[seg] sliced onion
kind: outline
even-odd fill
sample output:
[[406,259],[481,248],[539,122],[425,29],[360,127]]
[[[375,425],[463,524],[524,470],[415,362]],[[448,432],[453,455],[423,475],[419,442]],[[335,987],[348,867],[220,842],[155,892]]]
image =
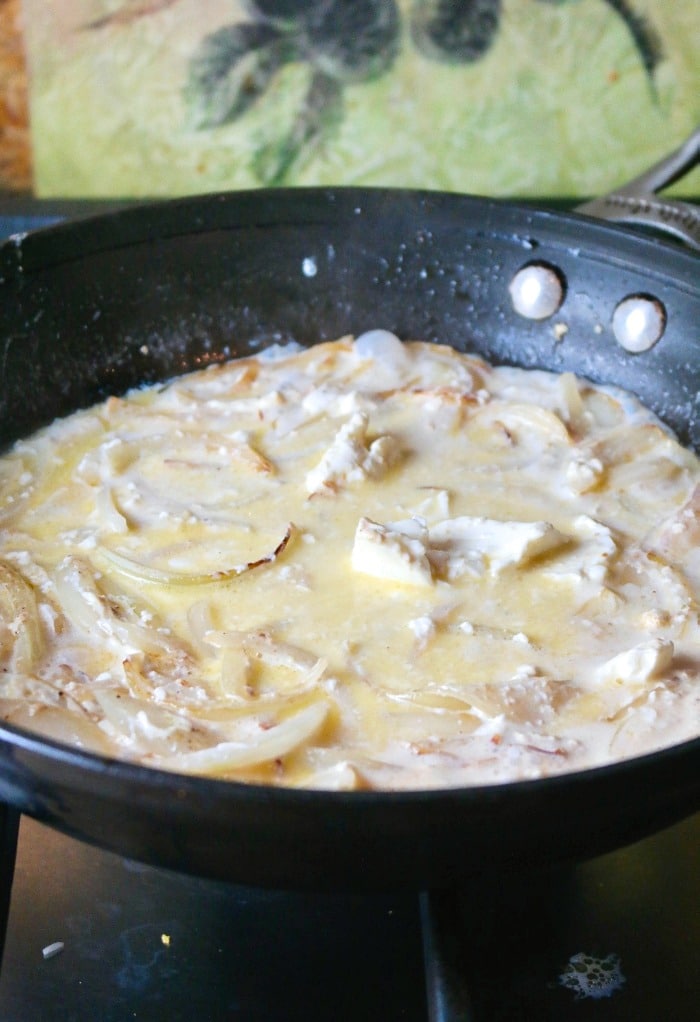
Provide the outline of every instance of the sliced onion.
[[184,669],[191,660],[191,652],[180,640],[169,635],[153,619],[147,627],[138,621],[138,612],[131,599],[119,601],[118,611],[113,610],[112,601],[99,589],[90,565],[78,558],[72,557],[66,559],[55,572],[53,578],[56,597],[62,611],[74,629],[85,637],[93,638],[96,632],[109,636],[117,645],[117,653],[121,660],[137,654],[146,654],[154,658],[166,658],[171,669],[175,662]]
[[272,668],[282,668],[296,672],[302,676],[301,683],[296,687],[296,691],[307,690],[320,682],[328,666],[327,660],[299,647],[275,639],[264,632],[218,631],[205,632],[204,640],[209,646],[222,651],[221,681],[223,690],[228,694],[246,698],[263,694],[250,691],[251,662],[257,660]]
[[87,563],[74,556],[62,562],[53,577],[55,592],[61,609],[72,625],[82,632],[93,633],[97,627],[104,632],[107,618],[105,602],[98,590],[94,576]]
[[200,585],[224,582],[239,576],[245,572],[274,561],[285,549],[292,535],[292,527],[291,522],[281,541],[270,554],[253,561],[208,573],[190,573],[163,569],[133,559],[115,550],[105,547],[99,547],[98,555],[119,572],[137,581],[153,583],[168,586]]
[[116,505],[113,488],[109,487],[100,487],[97,494],[95,503],[101,526],[106,530],[122,534],[129,532],[129,526],[126,518]]
[[576,376],[570,372],[565,372],[560,377],[558,383],[559,394],[561,399],[563,416],[565,423],[577,432],[584,432],[585,420],[585,408]]
[[571,444],[571,437],[565,424],[560,417],[553,412],[533,404],[509,402],[495,400],[476,411],[473,416],[473,421],[477,421],[481,424],[500,423],[505,429],[525,438],[537,435],[549,442]]
[[391,702],[409,704],[430,712],[443,713],[456,713],[463,714],[473,712],[475,706],[470,699],[457,693],[435,690],[430,691],[412,690],[405,692],[387,693],[387,699]]
[[252,693],[249,689],[250,683],[250,661],[243,648],[228,648],[223,650],[223,655],[221,659],[221,671],[220,675],[221,687],[225,695],[233,696],[239,698],[250,698]]
[[107,755],[111,750],[109,741],[103,730],[86,715],[79,712],[74,708],[69,709],[57,706],[34,706],[23,702],[11,707],[0,702],[0,711],[4,720],[16,726],[21,727],[49,738],[76,747]]
[[219,631],[213,630],[205,633],[204,640],[214,647],[222,649],[242,649],[247,655],[255,657],[272,666],[283,667],[303,672],[313,672],[314,681],[319,680],[327,664],[325,660],[302,648],[276,639],[264,632],[253,632],[229,630]]
[[269,729],[260,731],[259,737],[247,743],[237,741],[223,742],[211,747],[171,756],[157,757],[151,761],[154,766],[185,773],[214,775],[247,768],[262,764],[289,754],[313,737],[321,728],[327,717],[329,708],[326,703],[316,702]]
[[199,600],[189,606],[187,613],[187,620],[195,646],[204,655],[212,655],[214,651],[213,647],[205,638],[205,634],[213,630],[212,610],[210,602],[206,600]]
[[93,694],[103,713],[104,717],[99,726],[108,736],[126,739],[131,747],[136,746],[142,754],[168,754],[192,732],[193,724],[183,716],[147,700],[135,698],[123,690],[107,689],[95,689]]
[[44,642],[35,592],[33,588],[17,570],[6,562],[0,560],[0,616],[14,639],[11,661],[12,670],[22,673],[29,672],[43,652]]

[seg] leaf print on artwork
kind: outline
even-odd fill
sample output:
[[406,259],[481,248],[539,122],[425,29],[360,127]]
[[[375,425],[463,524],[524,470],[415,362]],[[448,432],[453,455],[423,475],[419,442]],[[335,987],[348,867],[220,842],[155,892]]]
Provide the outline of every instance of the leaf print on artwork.
[[[656,68],[663,58],[663,48],[661,39],[651,23],[640,13],[635,10],[630,0],[603,0],[620,18],[626,26],[630,34],[648,77],[652,80]],[[572,0],[538,0],[538,2],[559,5],[570,2]]]
[[325,143],[342,120],[343,110],[342,86],[338,80],[320,71],[314,71],[303,103],[296,116],[291,130],[280,138],[258,149],[253,158],[253,169],[258,179],[269,185],[278,185],[284,181],[301,155],[307,160]]
[[292,59],[293,52],[286,38],[269,25],[247,22],[224,27],[205,38],[199,50],[190,63],[189,77],[185,90],[185,98],[189,111],[191,125],[196,128],[212,128],[234,120],[243,114],[265,91],[275,73],[287,60]]
[[307,17],[310,10],[314,5],[307,0],[244,0],[243,6],[253,20],[265,21],[281,29],[293,28]]
[[206,37],[191,59],[184,94],[190,124],[197,129],[212,129],[235,121],[262,99],[275,74],[290,61],[304,62],[309,68],[309,86],[304,100],[286,137],[262,147],[253,159],[253,170],[263,185],[280,184],[296,165],[309,157],[343,119],[343,86],[373,79],[389,70],[399,50],[400,21],[396,0],[324,0],[314,3],[301,3],[290,0],[249,0],[245,7],[250,20],[226,26]]
[[414,0],[411,16],[411,37],[418,51],[430,59],[452,63],[466,63],[475,61],[485,54],[493,42],[499,26],[501,10],[501,0]]
[[663,56],[663,50],[660,38],[648,20],[634,10],[631,4],[625,0],[605,0],[609,7],[619,15],[625,24],[634,42],[648,76],[652,78],[655,70]]
[[335,0],[335,2],[313,4],[308,23],[307,40],[307,59],[326,73],[344,82],[368,81],[389,70],[398,52],[400,22],[396,3],[379,0]]

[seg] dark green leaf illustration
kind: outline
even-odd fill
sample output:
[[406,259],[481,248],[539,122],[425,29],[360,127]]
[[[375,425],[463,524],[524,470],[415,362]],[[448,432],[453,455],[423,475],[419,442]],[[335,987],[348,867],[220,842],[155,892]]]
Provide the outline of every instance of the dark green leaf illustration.
[[608,5],[620,16],[628,28],[647,73],[651,77],[663,54],[661,42],[656,32],[647,20],[633,9],[630,3],[625,0],[604,0]]
[[415,0],[411,18],[411,35],[416,48],[425,56],[431,59],[453,63],[463,63],[475,61],[488,51],[498,30],[501,11],[501,0]]
[[306,0],[245,0],[244,6],[251,18],[256,21],[265,21],[274,26],[281,29],[289,29],[297,26],[304,22],[317,5]]
[[234,120],[246,111],[265,90],[274,74],[290,56],[289,43],[272,28],[264,24],[243,23],[225,27],[207,37],[191,62],[185,98],[189,108],[191,124],[199,128],[210,128]]
[[259,180],[271,186],[282,184],[294,166],[308,159],[323,145],[327,143],[333,131],[341,123],[343,110],[342,87],[338,79],[317,70],[313,75],[305,100],[296,117],[291,131],[279,140],[261,148],[254,157],[253,168]]
[[[626,26],[631,36],[649,79],[653,78],[654,71],[663,57],[663,49],[661,41],[656,31],[647,19],[635,10],[629,0],[603,0],[621,19]],[[570,2],[570,0],[539,0],[540,3],[559,4]]]
[[395,4],[373,0],[336,0],[336,2],[315,4],[308,23],[307,35],[308,59],[327,74],[344,82],[367,81],[388,70],[398,52],[399,36],[399,15]]

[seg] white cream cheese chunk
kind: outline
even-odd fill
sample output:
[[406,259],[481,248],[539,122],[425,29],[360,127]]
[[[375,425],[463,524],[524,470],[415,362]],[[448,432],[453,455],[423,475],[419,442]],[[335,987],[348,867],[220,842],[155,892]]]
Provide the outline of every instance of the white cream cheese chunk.
[[417,518],[383,525],[363,516],[357,524],[352,551],[352,567],[356,571],[389,581],[418,586],[429,586],[433,583],[431,566],[428,557],[428,530],[425,522]]
[[674,654],[674,645],[671,640],[653,639],[618,654],[603,664],[596,673],[596,681],[603,685],[619,683],[637,686],[646,684],[670,665]]
[[390,580],[419,585],[430,585],[435,575],[451,581],[467,574],[480,575],[485,570],[496,575],[508,566],[521,565],[566,543],[568,538],[547,522],[509,522],[475,517],[462,516],[442,521],[428,527],[423,519],[417,518],[404,522],[381,524],[366,518],[361,519],[356,530],[351,563],[355,570]]
[[369,416],[364,412],[355,412],[341,428],[315,468],[308,472],[306,478],[306,488],[309,495],[327,491],[333,491],[349,483],[378,477],[388,469],[397,456],[397,443],[389,436],[381,436],[370,442],[368,436]]
[[568,538],[547,522],[500,521],[479,517],[459,516],[438,523],[430,527],[430,560],[450,580],[467,573],[480,572],[485,568],[492,574],[497,574],[508,567],[523,564],[566,543]]
[[606,526],[587,515],[578,515],[570,525],[570,536],[575,541],[570,550],[565,552],[547,567],[546,574],[553,579],[580,585],[587,582],[601,585],[605,582],[610,562],[617,552],[617,545],[610,529]]
[[568,463],[565,474],[567,483],[573,492],[577,494],[582,494],[594,489],[599,485],[604,473],[604,465],[600,458],[593,456],[587,456],[580,453],[575,453]]

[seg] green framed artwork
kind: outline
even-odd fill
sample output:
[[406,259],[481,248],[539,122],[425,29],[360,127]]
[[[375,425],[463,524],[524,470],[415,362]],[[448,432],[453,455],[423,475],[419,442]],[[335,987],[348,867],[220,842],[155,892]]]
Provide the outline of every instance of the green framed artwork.
[[[25,37],[30,71],[31,132],[36,194],[42,197],[146,197],[265,186],[346,184],[420,187],[519,197],[572,197],[602,193],[639,172],[682,141],[700,121],[700,4],[691,0],[238,0],[24,0]],[[697,171],[678,188],[687,195],[700,193]]]

